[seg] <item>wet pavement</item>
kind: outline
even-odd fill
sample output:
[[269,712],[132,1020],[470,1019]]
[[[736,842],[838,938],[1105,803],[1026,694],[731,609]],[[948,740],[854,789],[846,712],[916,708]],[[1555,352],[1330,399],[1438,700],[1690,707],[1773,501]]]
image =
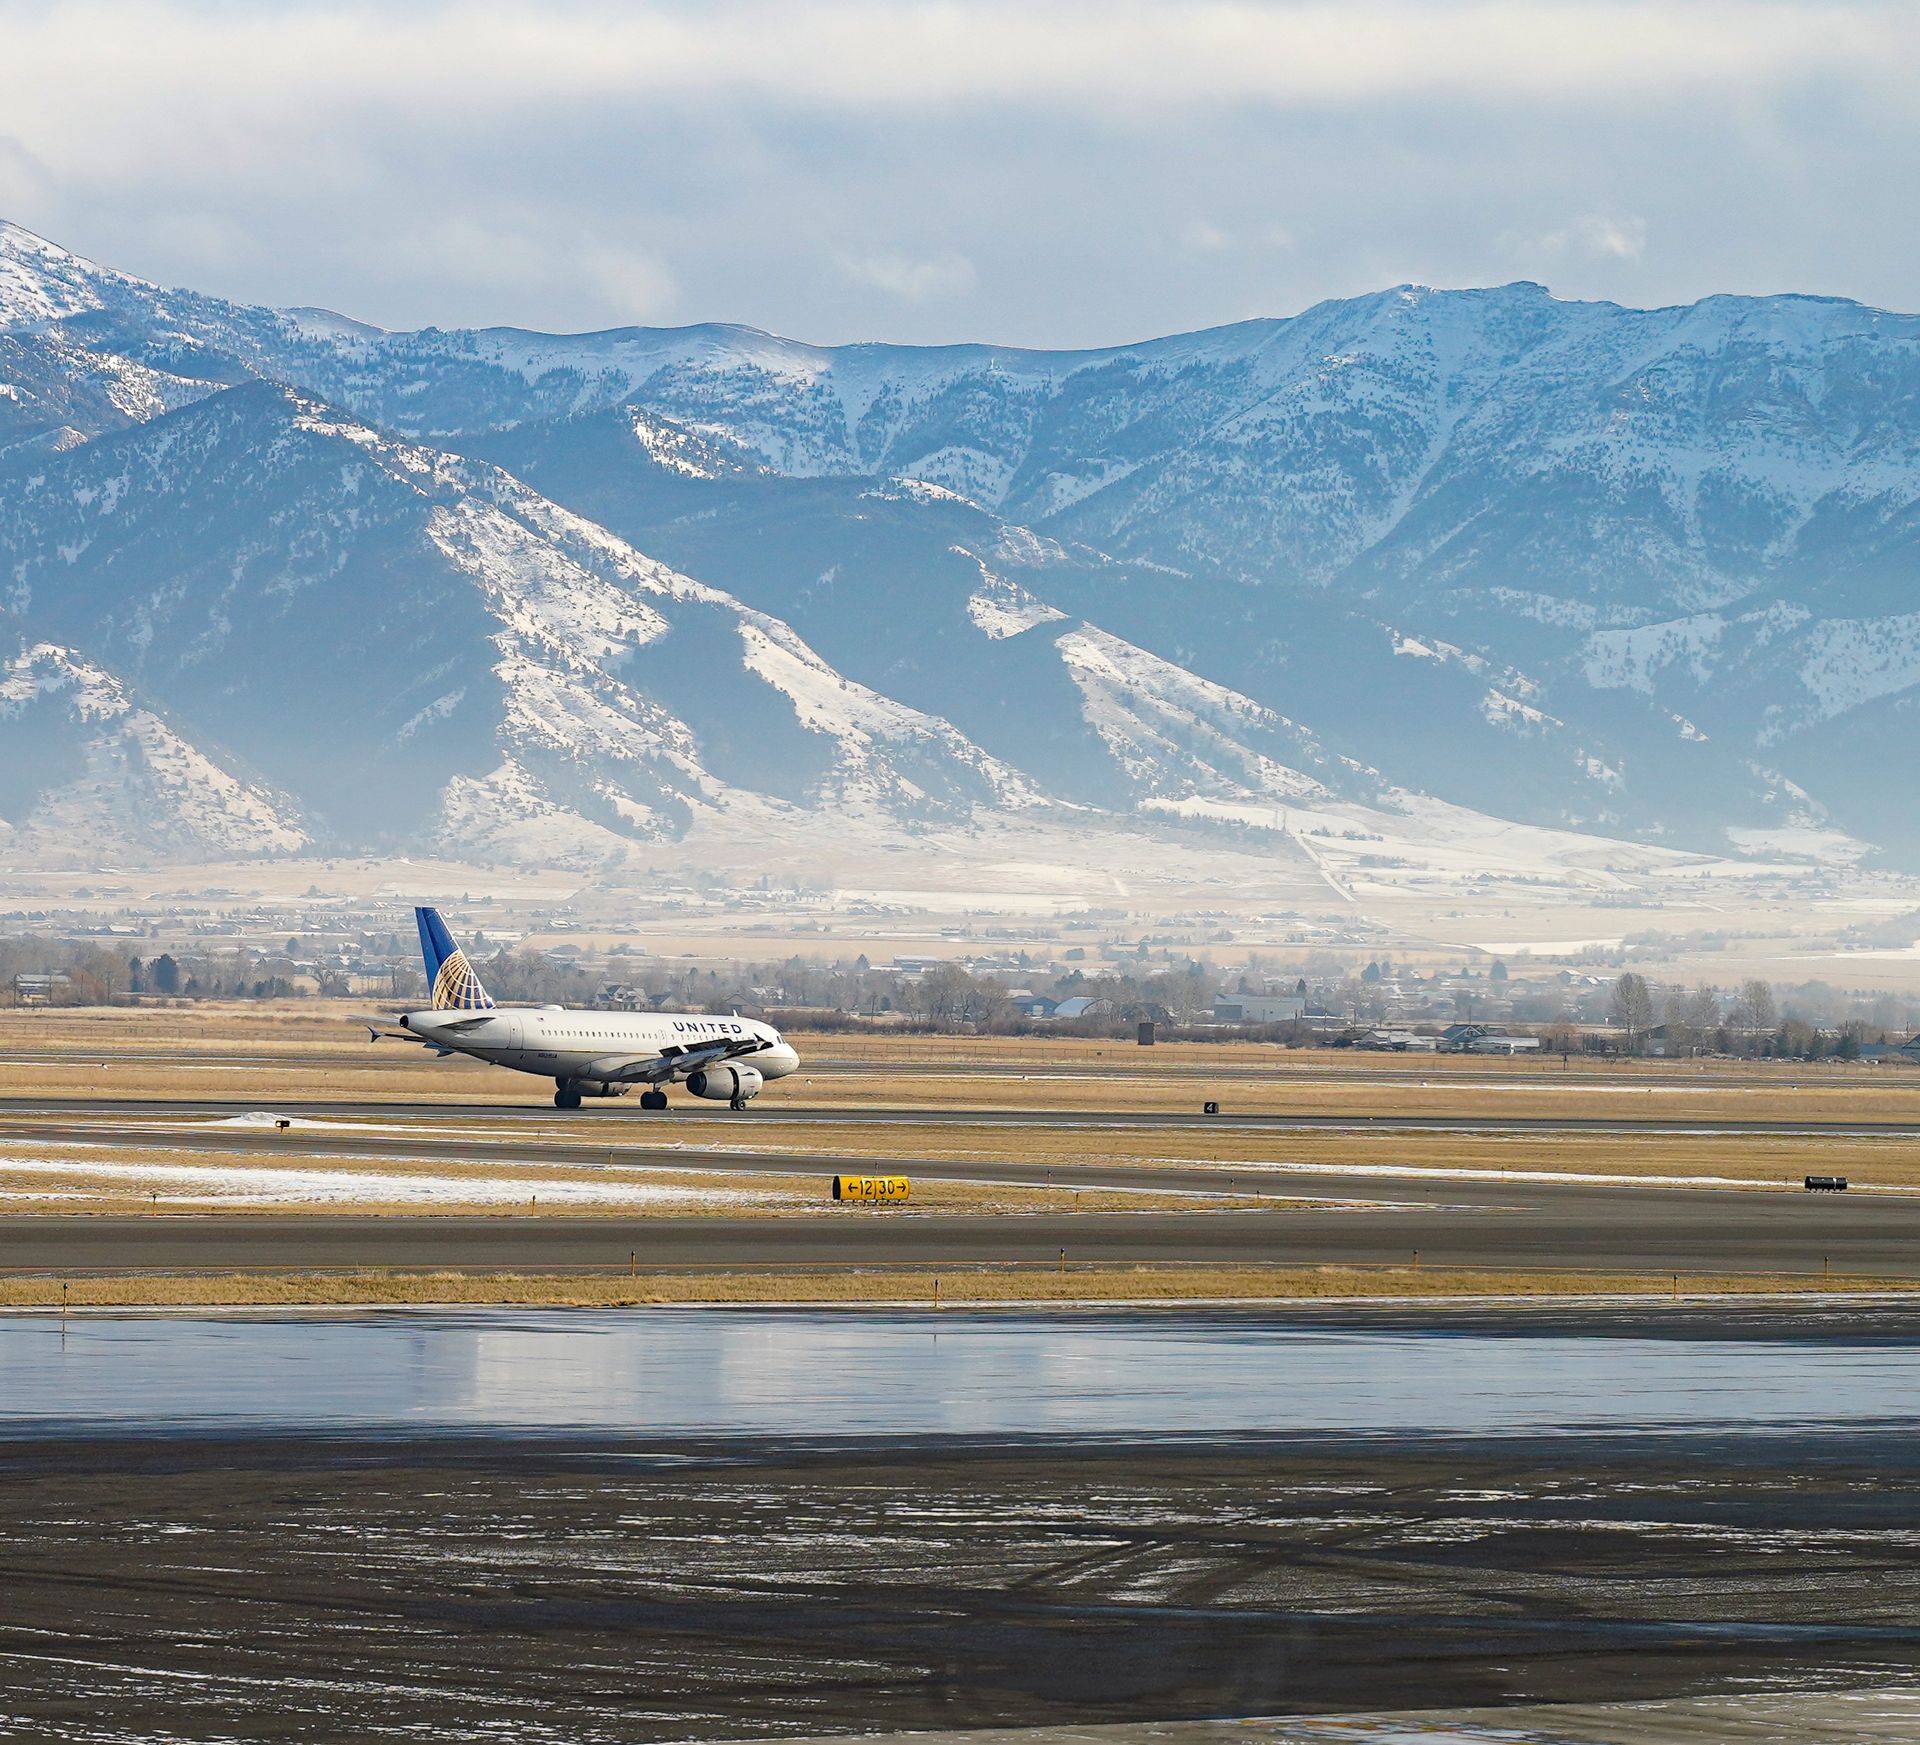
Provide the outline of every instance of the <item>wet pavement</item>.
[[1510,1740],[1599,1745],[1912,1739],[1920,1677],[1920,1350],[1907,1311],[1863,1308],[1794,1330],[1776,1309],[1696,1316],[1682,1338],[1616,1304],[1531,1318],[1479,1309],[1424,1323],[1417,1312],[954,1317],[684,1312],[307,1317],[81,1317],[0,1322],[0,1737],[94,1742],[417,1738],[600,1742],[1041,1729],[1031,1745],[1317,1745]]
[[1825,1336],[1809,1337],[1719,1311],[1530,1320],[1525,1311],[1465,1321],[1377,1315],[1344,1325],[1322,1311],[836,1311],[717,1309],[384,1311],[309,1315],[25,1314],[0,1320],[0,1434],[147,1429],[299,1433],[610,1432],[633,1437],[1136,1436],[1289,1432],[1444,1435],[1897,1427],[1920,1421],[1920,1341],[1900,1331],[1920,1325],[1919,1306],[1816,1316]]

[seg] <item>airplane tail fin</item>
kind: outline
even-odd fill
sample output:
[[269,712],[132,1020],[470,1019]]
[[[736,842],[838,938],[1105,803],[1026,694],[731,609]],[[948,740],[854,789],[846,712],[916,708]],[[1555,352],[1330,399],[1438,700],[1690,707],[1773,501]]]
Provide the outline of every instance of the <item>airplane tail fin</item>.
[[461,949],[457,947],[437,910],[431,907],[417,907],[415,913],[431,994],[431,1005],[434,1010],[472,1009],[491,1009],[494,1005]]

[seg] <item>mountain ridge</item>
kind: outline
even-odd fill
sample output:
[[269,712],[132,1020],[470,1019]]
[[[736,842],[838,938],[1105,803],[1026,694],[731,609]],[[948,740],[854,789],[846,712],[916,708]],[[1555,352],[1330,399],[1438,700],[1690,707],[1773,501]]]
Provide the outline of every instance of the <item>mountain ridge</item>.
[[[1560,301],[1534,282],[1454,292],[1403,286],[1275,317],[1083,353],[985,345],[816,347],[730,324],[551,337],[512,328],[391,333],[328,311],[260,309],[149,284],[0,223],[0,510],[37,468],[158,424],[253,381],[284,384],[379,440],[420,448],[422,477],[471,454],[526,480],[546,509],[517,524],[545,564],[584,537],[564,512],[769,618],[800,643],[825,636],[831,684],[771,631],[751,655],[806,733],[809,710],[850,783],[854,740],[887,719],[867,799],[898,814],[928,797],[892,763],[905,735],[936,761],[973,758],[974,805],[1239,805],[1304,782],[1347,804],[1403,790],[1546,826],[1723,845],[1766,830],[1843,828],[1906,853],[1920,838],[1850,762],[1846,723],[1870,717],[1899,732],[1920,700],[1920,637],[1906,608],[1920,511],[1920,443],[1902,409],[1920,393],[1920,319],[1813,296],[1723,297],[1656,310]],[[280,507],[327,547],[323,499],[310,490]],[[791,792],[825,802],[782,718]],[[636,658],[661,696],[685,682],[670,663]],[[275,550],[282,586],[303,573],[297,543]],[[805,548],[812,572],[764,555],[769,542]],[[422,576],[473,552],[450,533]],[[1056,552],[1037,568],[1005,559],[1026,540]],[[13,597],[46,554],[13,552]],[[466,479],[454,531],[488,494]],[[704,648],[732,683],[733,642]],[[1031,709],[1038,738],[1005,731]]]

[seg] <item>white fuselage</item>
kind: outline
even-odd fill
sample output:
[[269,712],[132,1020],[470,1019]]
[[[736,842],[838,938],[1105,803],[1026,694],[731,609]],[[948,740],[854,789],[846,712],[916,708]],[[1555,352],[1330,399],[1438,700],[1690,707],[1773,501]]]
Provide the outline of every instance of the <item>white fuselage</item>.
[[423,1041],[511,1069],[563,1081],[631,1082],[633,1064],[700,1050],[720,1042],[762,1044],[734,1057],[770,1080],[786,1076],[798,1068],[799,1056],[771,1025],[742,1017],[662,1013],[626,1013],[552,1007],[502,1007],[489,1010],[425,1010],[406,1013],[400,1024]]

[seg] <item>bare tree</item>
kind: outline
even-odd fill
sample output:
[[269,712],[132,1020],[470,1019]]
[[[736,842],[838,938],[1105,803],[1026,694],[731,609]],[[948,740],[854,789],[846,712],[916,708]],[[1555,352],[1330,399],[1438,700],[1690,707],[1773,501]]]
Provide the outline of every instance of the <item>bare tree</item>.
[[1729,1010],[1729,1022],[1735,1033],[1736,1045],[1742,1053],[1759,1053],[1771,1037],[1778,1023],[1776,1004],[1771,984],[1758,978],[1744,981]]
[[1583,1051],[1584,1043],[1582,1033],[1576,1024],[1564,1021],[1552,1024],[1543,1036],[1543,1045],[1546,1051],[1552,1053],[1569,1054]]
[[1706,1046],[1711,1040],[1719,1022],[1719,1003],[1717,991],[1706,985],[1690,991],[1676,988],[1667,995],[1664,1014],[1669,1053],[1694,1053]]
[[1648,1031],[1652,1028],[1653,1008],[1651,992],[1644,978],[1632,972],[1625,972],[1614,983],[1611,1001],[1611,1017],[1614,1024],[1626,1032],[1628,1052],[1638,1053]]
[[942,1027],[980,1026],[989,1022],[1006,1007],[1005,990],[974,977],[958,964],[943,963],[928,970],[913,991],[914,1004],[928,1021]]

